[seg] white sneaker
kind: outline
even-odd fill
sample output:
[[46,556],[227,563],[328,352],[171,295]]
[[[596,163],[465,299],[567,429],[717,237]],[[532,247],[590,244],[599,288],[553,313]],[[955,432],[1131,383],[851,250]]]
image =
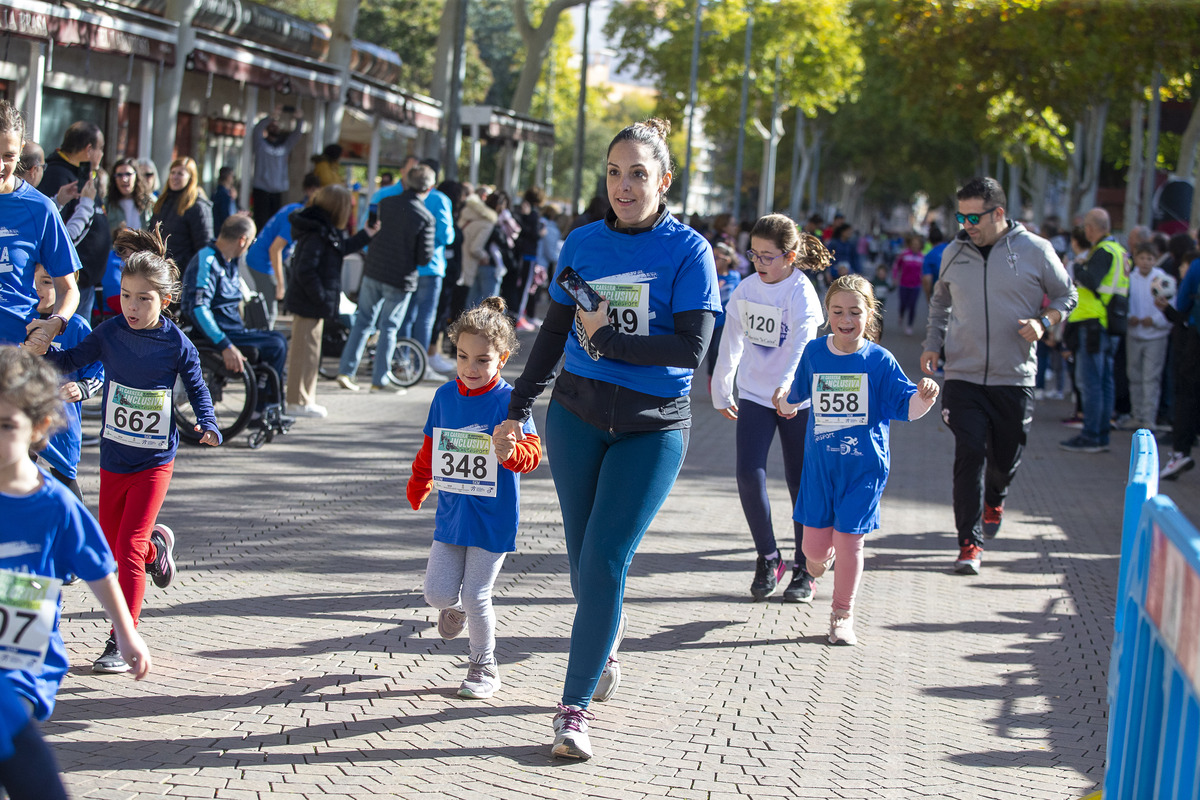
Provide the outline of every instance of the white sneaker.
[[616,657],[617,652],[625,634],[627,622],[627,616],[622,612],[617,633],[606,664],[593,693],[593,701],[600,702],[606,702],[614,695],[620,683],[621,677],[621,670],[619,662]]
[[1176,480],[1180,474],[1191,469],[1196,465],[1192,457],[1176,451],[1172,453],[1167,463],[1162,469],[1160,473],[1160,479],[1169,480]]
[[336,378],[336,382],[341,388],[352,391],[359,391],[361,387],[356,383],[350,375],[340,374]]
[[428,369],[441,373],[446,373],[448,374],[456,372],[457,366],[454,362],[439,353],[429,358],[428,363]]
[[422,378],[423,381],[428,382],[442,384],[448,381],[447,376],[427,366]]
[[444,640],[450,640],[456,638],[462,631],[466,624],[466,613],[461,607],[450,607],[443,609],[439,612],[437,628],[440,637]]
[[492,697],[495,692],[501,688],[501,683],[496,660],[492,658],[485,662],[470,661],[467,676],[461,684],[457,693],[459,697],[471,699],[486,699]]
[[328,412],[326,407],[316,404],[305,405],[295,404],[286,404],[286,414],[295,417],[305,417],[322,418],[327,417]]
[[828,640],[830,644],[851,646],[856,645],[857,641],[853,628],[853,618],[850,612],[840,611],[833,611],[830,618],[830,629]]
[[553,720],[555,735],[551,754],[556,757],[588,760],[593,756],[588,735],[588,721],[596,718],[590,712],[577,706],[565,706],[560,704]]

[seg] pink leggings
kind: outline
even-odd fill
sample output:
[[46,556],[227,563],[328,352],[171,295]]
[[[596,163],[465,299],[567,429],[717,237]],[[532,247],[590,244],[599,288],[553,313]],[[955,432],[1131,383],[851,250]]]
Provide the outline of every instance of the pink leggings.
[[818,528],[804,526],[803,537],[803,551],[806,558],[816,562],[826,562],[836,554],[832,603],[833,610],[850,611],[860,584],[864,565],[863,551],[865,535],[836,532],[832,527]]

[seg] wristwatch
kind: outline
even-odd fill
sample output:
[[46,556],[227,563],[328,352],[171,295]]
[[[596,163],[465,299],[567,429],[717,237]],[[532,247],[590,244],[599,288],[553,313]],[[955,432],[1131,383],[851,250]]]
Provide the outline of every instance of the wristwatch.
[[62,328],[60,334],[66,330],[68,326],[68,320],[65,316],[58,314],[53,314],[48,317],[48,319],[54,319],[59,320],[62,324]]
[[1052,326],[1049,318],[1046,314],[1040,317],[1040,322],[1043,327],[1043,336]]

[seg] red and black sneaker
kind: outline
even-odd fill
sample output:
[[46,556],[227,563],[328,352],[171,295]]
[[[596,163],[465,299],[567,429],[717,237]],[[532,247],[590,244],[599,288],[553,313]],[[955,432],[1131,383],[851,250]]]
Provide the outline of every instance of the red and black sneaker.
[[981,547],[974,545],[968,545],[961,548],[959,556],[955,563],[955,571],[960,574],[969,575],[978,575],[981,567],[981,558],[983,550]]
[[998,533],[1001,527],[1004,510],[1003,503],[995,506],[985,503],[982,521],[982,534],[984,539],[993,539]]

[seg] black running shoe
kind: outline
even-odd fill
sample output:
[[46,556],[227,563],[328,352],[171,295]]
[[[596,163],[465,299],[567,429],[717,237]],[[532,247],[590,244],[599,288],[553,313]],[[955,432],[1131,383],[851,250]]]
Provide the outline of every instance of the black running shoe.
[[173,549],[175,541],[175,536],[170,528],[161,524],[156,524],[150,536],[151,543],[156,547],[154,559],[146,565],[146,571],[152,578],[156,586],[160,588],[165,588],[171,584],[176,572],[175,563],[173,559]]
[[131,668],[124,660],[120,652],[114,637],[110,636],[107,640],[103,654],[93,662],[93,672],[104,674],[117,674],[128,672]]
[[808,574],[804,566],[793,568],[793,576],[783,595],[784,602],[799,603],[811,603],[813,598],[815,578]]
[[760,555],[757,560],[755,576],[750,589],[754,601],[762,601],[772,595],[776,590],[779,581],[786,572],[786,566],[781,556],[777,555],[775,559],[770,560]]

